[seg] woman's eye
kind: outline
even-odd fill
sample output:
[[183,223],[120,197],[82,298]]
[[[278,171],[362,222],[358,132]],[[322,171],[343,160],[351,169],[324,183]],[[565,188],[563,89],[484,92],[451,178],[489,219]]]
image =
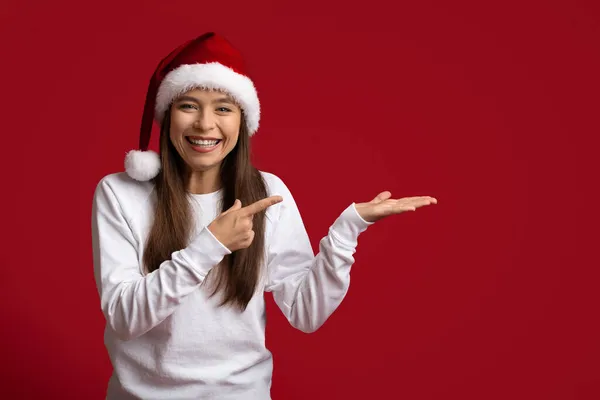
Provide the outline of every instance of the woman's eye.
[[218,111],[223,112],[231,112],[231,110],[225,107],[221,107],[217,109]]
[[191,109],[196,108],[191,104],[181,104],[179,108],[182,109]]

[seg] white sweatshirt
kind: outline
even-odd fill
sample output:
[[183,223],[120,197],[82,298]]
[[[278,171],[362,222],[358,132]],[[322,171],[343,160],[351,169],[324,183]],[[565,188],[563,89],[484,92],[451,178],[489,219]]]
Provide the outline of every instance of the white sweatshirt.
[[265,224],[265,260],[259,288],[244,313],[233,307],[217,307],[221,296],[209,297],[211,291],[204,282],[208,271],[231,252],[205,228],[219,214],[222,191],[199,195],[191,195],[196,225],[189,246],[176,252],[154,272],[145,274],[142,267],[144,245],[151,226],[156,198],[152,183],[135,181],[123,173],[108,175],[99,182],[94,196],[92,222],[94,269],[102,310],[106,319],[105,344],[114,370],[108,383],[107,400],[142,399],[219,399],[270,400],[272,368],[271,352],[265,347],[265,305],[263,291],[272,292],[275,302],[292,326],[307,333],[316,331],[337,308],[347,293],[358,236],[371,224],[362,219],[352,203],[335,221],[320,242],[319,253],[315,256],[297,206],[287,186],[275,175],[261,171],[266,181],[269,195],[282,195],[283,201],[267,209]]

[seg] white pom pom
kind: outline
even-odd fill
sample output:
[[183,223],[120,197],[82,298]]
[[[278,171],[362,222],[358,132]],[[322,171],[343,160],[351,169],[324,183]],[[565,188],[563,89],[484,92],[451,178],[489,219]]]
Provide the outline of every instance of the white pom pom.
[[133,150],[128,152],[125,158],[125,169],[127,174],[132,178],[139,181],[147,181],[157,176],[161,168],[160,156],[155,152],[150,150],[147,151]]

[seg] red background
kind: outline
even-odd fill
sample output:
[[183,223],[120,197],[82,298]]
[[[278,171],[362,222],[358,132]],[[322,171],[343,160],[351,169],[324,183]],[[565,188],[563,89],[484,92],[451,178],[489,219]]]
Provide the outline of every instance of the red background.
[[539,1],[465,2],[428,1],[359,3],[314,1],[283,2],[81,1],[40,2],[10,0],[1,6],[3,174],[2,206],[3,246],[1,289],[2,347],[1,394],[3,398],[102,399],[111,369],[102,342],[103,319],[92,274],[90,216],[92,193],[101,176],[122,170],[125,151],[135,148],[147,82],[158,60],[179,43],[211,29],[226,35],[247,57],[263,106],[261,127],[253,142],[257,167],[280,175],[295,194],[314,247],[347,204],[369,200],[384,189],[396,196],[432,195],[440,204],[379,221],[360,238],[349,295],[320,331],[307,336],[289,326],[268,295],[268,345],[275,355],[273,399],[600,399],[598,258],[596,137],[599,133],[600,33],[597,1]]

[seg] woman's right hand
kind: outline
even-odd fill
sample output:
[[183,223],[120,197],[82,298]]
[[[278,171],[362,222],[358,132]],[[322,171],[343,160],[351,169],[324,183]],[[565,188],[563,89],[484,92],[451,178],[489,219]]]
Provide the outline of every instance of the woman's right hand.
[[284,200],[281,196],[273,196],[260,200],[243,208],[240,201],[236,200],[231,208],[223,212],[212,222],[207,227],[217,240],[218,240],[232,252],[241,249],[246,248],[250,246],[254,238],[253,223],[253,219],[254,215]]

